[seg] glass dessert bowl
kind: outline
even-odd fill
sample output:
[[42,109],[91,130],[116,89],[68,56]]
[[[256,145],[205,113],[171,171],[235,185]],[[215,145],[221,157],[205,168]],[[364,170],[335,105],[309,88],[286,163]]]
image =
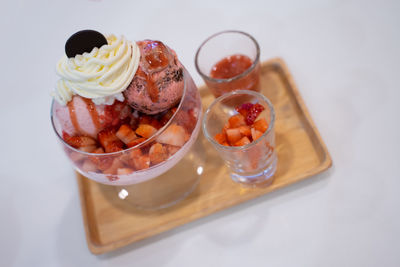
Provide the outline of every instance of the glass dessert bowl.
[[[103,69],[108,67],[106,62],[112,56],[116,55],[116,60],[120,59],[124,45],[118,46],[114,43],[124,38],[118,39],[111,35],[100,48],[93,48],[90,53],[84,52],[80,54],[69,56],[66,48],[68,58],[63,58],[57,66],[61,77],[61,88],[57,91],[51,107],[51,121],[55,132],[66,154],[76,170],[84,176],[97,182],[113,186],[119,198],[130,202],[137,207],[148,209],[154,209],[166,207],[175,203],[193,191],[201,176],[196,170],[202,163],[201,157],[196,149],[191,149],[199,135],[202,110],[199,92],[190,75],[177,58],[175,52],[160,42],[147,40],[127,45],[133,48],[125,53],[128,57],[127,70],[135,69],[129,78],[124,68],[114,73],[108,74],[113,70],[112,66],[104,73]],[[95,88],[91,83],[96,77],[81,84],[73,84],[77,78],[68,79],[69,72],[76,75],[80,69],[89,70],[81,76],[96,75],[100,72],[100,79],[104,80],[109,76],[120,82],[123,77],[124,85],[120,91],[103,97],[92,98],[84,96],[79,92],[68,97],[68,93],[77,87],[82,88],[94,88],[107,89],[113,86],[102,86],[106,82],[98,83]],[[93,90],[86,90],[84,94],[93,94]],[[72,90],[64,90],[64,85],[69,86]],[[76,62],[77,68],[69,70]],[[66,62],[64,71],[62,60]],[[98,59],[102,54],[106,55],[102,58]],[[182,165],[186,171],[182,173]],[[136,48],[137,54],[134,59]]]
[[[119,151],[110,153],[92,152],[86,152],[85,149],[79,149],[66,142],[63,138],[62,128],[58,119],[54,114],[56,106],[53,99],[51,111],[51,121],[55,132],[62,145],[65,152],[75,168],[81,174],[102,184],[115,185],[127,185],[139,183],[146,181],[162,174],[170,169],[183,158],[183,157],[190,149],[197,138],[200,127],[200,119],[202,111],[200,97],[196,86],[189,75],[185,70],[184,75],[184,90],[182,98],[179,104],[169,120],[156,132],[143,142],[129,148]],[[96,150],[101,147],[89,140],[88,146],[95,146]]]

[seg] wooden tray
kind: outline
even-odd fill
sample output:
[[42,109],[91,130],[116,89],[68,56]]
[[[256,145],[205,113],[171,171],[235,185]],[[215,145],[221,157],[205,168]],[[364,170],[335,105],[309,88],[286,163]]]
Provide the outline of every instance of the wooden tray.
[[[214,149],[206,141],[204,136],[200,132],[198,141],[207,143],[205,151],[207,157],[212,163],[204,166],[203,176],[194,192],[175,206],[157,211],[149,211],[137,210],[130,205],[121,202],[113,187],[99,184],[80,175],[77,177],[80,194],[83,217],[88,247],[93,254],[100,254],[111,251],[136,241],[147,238],[218,211],[257,197],[299,181],[321,172],[330,167],[333,162],[309,114],[292,78],[285,64],[282,59],[273,59],[263,63],[262,68],[262,91],[273,103],[276,113],[276,148],[278,155],[278,166],[275,179],[272,185],[266,188],[244,188],[231,181],[226,168]],[[205,87],[200,88],[204,108],[208,107],[214,98]]]

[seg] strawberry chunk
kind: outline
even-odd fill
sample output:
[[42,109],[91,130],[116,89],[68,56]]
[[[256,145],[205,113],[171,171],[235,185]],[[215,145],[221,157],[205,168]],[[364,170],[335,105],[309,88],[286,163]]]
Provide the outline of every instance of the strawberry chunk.
[[140,137],[149,138],[157,132],[157,129],[152,126],[153,125],[145,124],[140,124],[138,128],[136,130],[136,134],[142,136]]
[[[90,156],[90,159],[93,163],[99,170],[103,171],[107,169],[111,166],[113,161],[113,157],[102,155],[104,156]],[[92,153],[98,154],[102,154],[105,152],[103,148],[100,147],[93,151]]]
[[183,127],[176,124],[172,124],[163,132],[156,138],[157,142],[164,144],[166,144],[180,147],[184,145],[186,141],[190,138],[190,136]]
[[228,123],[229,121],[230,128],[237,128],[241,126],[246,125],[245,121],[245,117],[242,115],[240,113],[229,118]]
[[254,122],[253,127],[254,128],[259,131],[263,133],[268,129],[268,123],[265,118],[262,118]]
[[253,105],[248,112],[245,119],[247,125],[252,125],[258,116],[265,108],[261,105],[257,103]]
[[118,138],[116,134],[116,130],[114,128],[110,128],[102,131],[98,133],[98,139],[100,143],[105,150],[105,152],[110,153],[119,151],[123,150],[124,145],[122,141]]
[[259,131],[254,128],[251,128],[251,134],[253,141],[258,139],[259,138],[263,135],[263,132]]
[[242,134],[241,134],[239,129],[237,128],[230,128],[232,129],[227,129],[226,132],[227,138],[230,144],[233,144],[240,140],[242,138]]
[[220,144],[222,144],[226,142],[226,137],[225,133],[219,133],[215,135],[214,139]]
[[152,145],[149,151],[150,162],[154,165],[162,162],[168,159],[168,153],[166,149],[163,145],[159,143],[156,143]]
[[250,137],[251,135],[251,130],[250,126],[246,125],[243,125],[239,127],[239,129],[240,133],[244,136]]
[[134,140],[127,144],[128,148],[134,147],[135,146],[147,140],[146,138],[138,138]]
[[118,169],[123,167],[124,166],[122,162],[122,161],[117,158],[115,158],[112,162],[110,166],[108,166],[110,167],[106,169],[102,172],[105,174],[113,174],[113,175],[117,174]]
[[138,138],[134,131],[132,129],[129,125],[123,124],[116,133],[116,135],[123,143],[127,144],[133,141]]
[[75,148],[77,148],[89,146],[94,146],[96,145],[96,141],[93,138],[85,136],[71,136],[65,132],[63,132],[63,139],[66,143]]
[[238,141],[234,143],[234,146],[243,146],[251,143],[251,142],[247,136],[245,136]]

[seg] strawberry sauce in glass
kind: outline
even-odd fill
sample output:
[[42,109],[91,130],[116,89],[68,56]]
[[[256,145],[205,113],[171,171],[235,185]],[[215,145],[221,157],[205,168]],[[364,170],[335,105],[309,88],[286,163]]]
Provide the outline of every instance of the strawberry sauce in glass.
[[247,90],[260,91],[260,66],[259,62],[260,52],[259,46],[256,40],[250,35],[246,33],[238,31],[226,31],[215,34],[202,43],[196,54],[195,61],[196,68],[215,97],[218,97],[223,94],[236,90]]

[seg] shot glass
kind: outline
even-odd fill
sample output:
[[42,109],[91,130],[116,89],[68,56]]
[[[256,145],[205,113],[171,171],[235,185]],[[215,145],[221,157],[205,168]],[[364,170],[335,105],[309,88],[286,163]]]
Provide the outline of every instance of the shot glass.
[[217,33],[211,36],[202,43],[198,49],[195,58],[195,65],[198,72],[202,77],[208,87],[216,98],[224,94],[236,90],[247,90],[260,91],[260,65],[259,61],[260,55],[260,49],[258,43],[252,36],[244,32],[231,30]]
[[[270,101],[260,93],[246,90],[238,90],[223,95],[215,99],[206,111],[203,120],[202,125],[204,134],[208,140],[214,147],[225,162],[229,168],[231,178],[236,182],[249,186],[269,186],[273,181],[273,176],[277,167],[277,155],[275,149],[275,140],[274,127],[275,115],[273,107]],[[261,137],[246,145],[242,146],[226,146],[222,145],[215,140],[215,135],[221,131],[229,118],[237,113],[235,107],[248,102],[261,104],[265,108],[256,119],[264,118],[268,123],[268,127]]]

